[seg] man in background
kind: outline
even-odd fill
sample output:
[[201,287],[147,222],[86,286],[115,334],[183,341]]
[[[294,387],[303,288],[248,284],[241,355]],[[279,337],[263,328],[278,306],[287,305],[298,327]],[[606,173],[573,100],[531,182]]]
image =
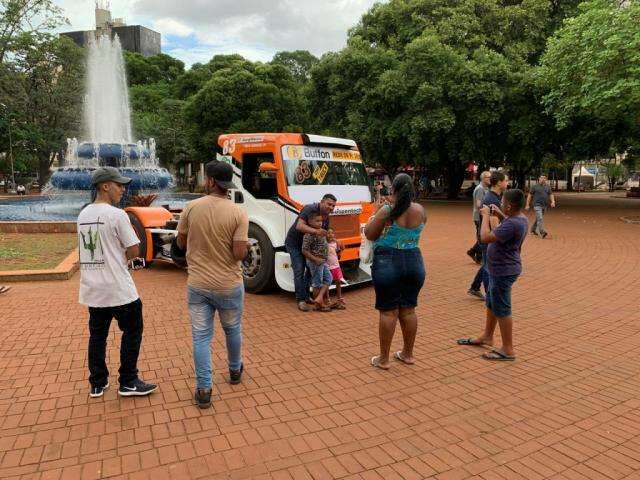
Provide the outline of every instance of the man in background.
[[536,219],[531,229],[531,234],[538,235],[544,239],[548,234],[544,226],[544,215],[548,207],[555,208],[555,199],[552,191],[548,183],[547,176],[541,175],[538,180],[538,184],[533,186],[530,190],[527,196],[525,209],[530,211],[531,201],[533,198],[533,207]]
[[[476,235],[476,242],[471,249],[466,252],[477,264],[481,263],[482,254],[479,236],[481,221],[479,210],[482,205],[482,201],[490,185],[490,171],[483,171],[480,176],[480,183],[475,188],[473,192],[473,207],[472,214]],[[479,284],[477,289],[479,289]]]
[[[490,174],[489,180],[490,188],[483,198],[481,207],[494,205],[495,207],[500,208],[501,204],[502,195],[508,187],[508,178],[502,171],[495,171]],[[485,295],[488,288],[488,273],[486,269],[486,260],[487,244],[480,242],[482,257],[482,263],[476,275],[468,292],[468,294],[484,300],[484,296],[480,291],[480,285],[484,285]]]

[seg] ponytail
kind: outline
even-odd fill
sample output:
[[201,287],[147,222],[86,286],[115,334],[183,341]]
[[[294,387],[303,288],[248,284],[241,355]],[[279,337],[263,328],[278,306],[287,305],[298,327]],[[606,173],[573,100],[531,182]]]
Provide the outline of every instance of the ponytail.
[[402,214],[408,210],[415,197],[415,191],[412,178],[408,174],[402,173],[395,177],[392,186],[392,190],[395,197],[395,203],[390,213],[389,220],[394,221],[398,219]]

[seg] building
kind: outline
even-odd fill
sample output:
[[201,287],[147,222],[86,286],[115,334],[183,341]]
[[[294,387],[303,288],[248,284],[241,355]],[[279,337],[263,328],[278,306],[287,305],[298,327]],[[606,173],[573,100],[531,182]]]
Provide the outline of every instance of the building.
[[112,19],[108,4],[100,2],[96,2],[95,16],[96,26],[96,30],[67,32],[60,34],[71,39],[78,45],[82,47],[86,46],[91,39],[98,35],[110,33],[111,37],[118,36],[123,49],[132,52],[139,53],[145,56],[151,56],[161,53],[161,34],[143,26],[137,25],[129,26],[124,23],[123,19],[119,18]]

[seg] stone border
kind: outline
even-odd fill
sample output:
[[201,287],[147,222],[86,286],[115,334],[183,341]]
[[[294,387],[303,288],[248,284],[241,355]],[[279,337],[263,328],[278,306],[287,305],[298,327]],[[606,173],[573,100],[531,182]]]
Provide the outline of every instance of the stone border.
[[69,280],[75,273],[78,269],[79,257],[78,250],[74,249],[55,269],[0,271],[0,282],[39,281],[62,280]]
[[0,233],[77,233],[77,225],[75,221],[0,221]]

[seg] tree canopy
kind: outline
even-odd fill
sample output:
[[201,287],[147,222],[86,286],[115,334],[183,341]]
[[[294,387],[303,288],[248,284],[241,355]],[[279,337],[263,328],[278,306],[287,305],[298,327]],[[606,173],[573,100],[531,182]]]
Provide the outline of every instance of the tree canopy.
[[554,119],[558,129],[572,132],[578,139],[574,144],[577,154],[589,157],[600,156],[609,156],[613,153],[621,153],[639,146],[640,126],[640,4],[631,1],[626,7],[607,0],[590,0],[580,6],[578,15],[570,19],[550,39],[539,70],[539,79],[544,91],[543,104]]
[[[156,137],[160,157],[165,163],[211,159],[219,133],[237,131],[308,131],[352,138],[358,142],[368,163],[393,167],[405,164],[426,166],[430,176],[444,175],[452,197],[457,194],[468,162],[477,163],[481,168],[508,166],[519,186],[527,175],[542,169],[566,169],[574,160],[622,154],[632,163],[640,149],[640,7],[637,2],[620,3],[609,0],[566,0],[392,0],[374,5],[349,32],[346,47],[318,58],[307,51],[281,51],[269,63],[253,62],[236,54],[215,56],[186,70],[182,62],[164,54],[147,57],[125,51],[135,136],[139,138]],[[0,150],[6,150],[9,118],[18,140],[16,158],[39,157],[44,171],[51,151],[59,150],[66,137],[77,134],[83,81],[83,53],[68,42],[46,34],[46,30],[64,20],[51,0],[0,0],[0,45],[1,71]],[[46,18],[45,23],[37,26],[37,18]]]

